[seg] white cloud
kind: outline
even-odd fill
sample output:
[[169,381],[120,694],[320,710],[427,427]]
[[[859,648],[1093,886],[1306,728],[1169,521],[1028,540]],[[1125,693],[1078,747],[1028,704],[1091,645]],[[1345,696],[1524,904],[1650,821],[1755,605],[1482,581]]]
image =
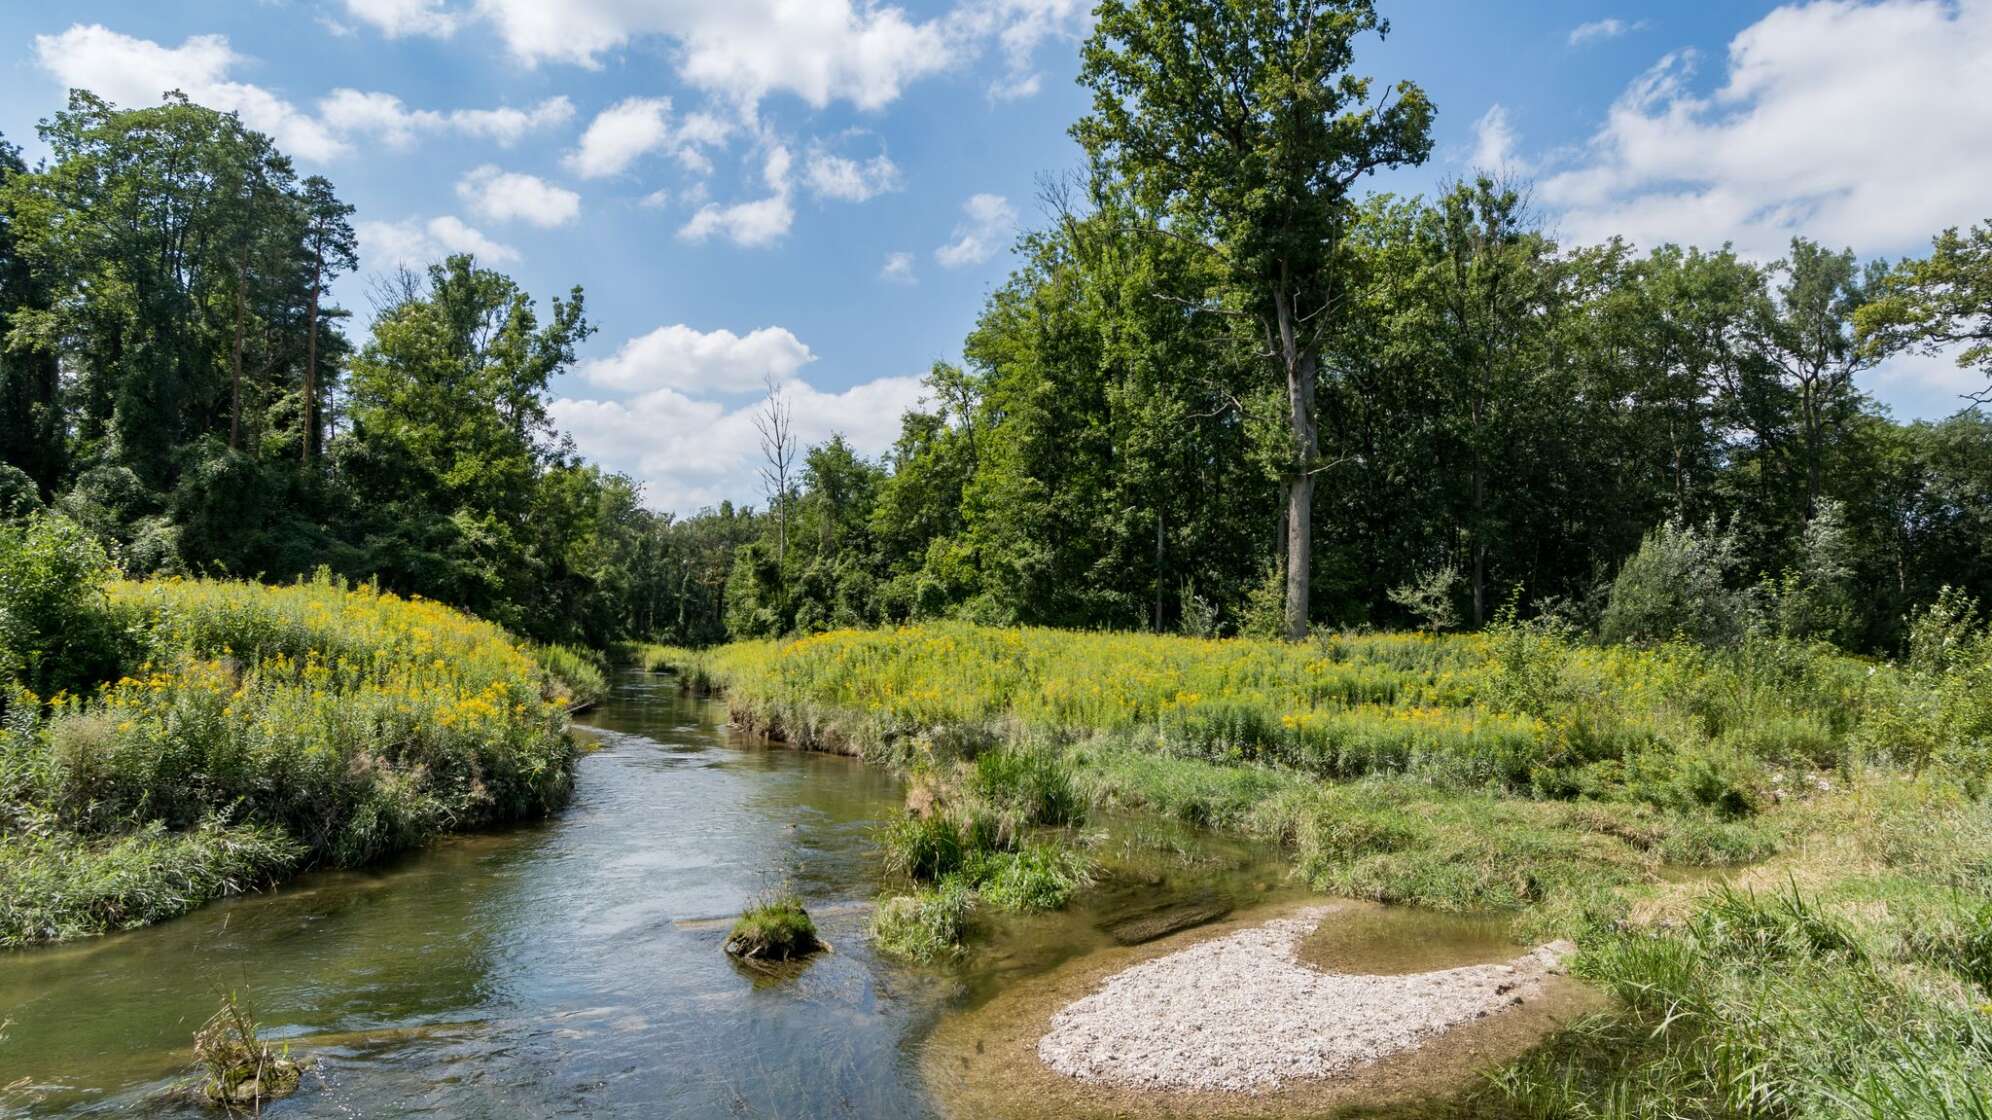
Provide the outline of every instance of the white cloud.
[[791,379],[803,366],[817,359],[810,348],[784,327],[763,327],[740,336],[725,328],[703,333],[683,323],[659,328],[626,341],[611,357],[584,361],[576,369],[591,385],[617,390],[646,391],[662,388],[713,393],[734,393],[761,389],[770,378],[782,383]]
[[574,191],[553,185],[529,174],[504,171],[495,165],[484,164],[467,173],[456,185],[457,194],[477,215],[493,221],[523,220],[544,229],[571,223],[580,213],[580,196]]
[[839,155],[817,147],[810,154],[805,165],[804,180],[816,196],[852,202],[864,202],[880,194],[901,190],[904,178],[897,165],[883,153],[862,161]]
[[389,37],[411,35],[450,36],[459,25],[462,15],[444,9],[439,0],[345,0],[345,8],[352,17],[373,26]]
[[448,113],[406,107],[396,95],[340,87],[319,102],[319,115],[326,125],[343,135],[371,134],[392,147],[405,148],[423,134],[451,131],[472,137],[492,140],[508,148],[530,132],[566,123],[573,117],[573,104],[564,96],[550,98],[527,110],[512,108],[457,110]]
[[749,110],[770,93],[789,93],[818,108],[839,100],[872,110],[896,100],[911,82],[964,64],[993,42],[1006,62],[1006,75],[991,88],[997,96],[1020,96],[1038,88],[1031,57],[1046,38],[1080,36],[1090,19],[1088,0],[963,0],[934,18],[914,18],[899,6],[867,0],[733,0],[727,3],[691,0],[480,0],[449,10],[436,0],[347,0],[348,11],[388,33],[448,35],[467,17],[487,20],[515,58],[529,65],[558,61],[598,69],[604,55],[650,37],[672,39],[678,77],[688,85]]
[[197,103],[219,110],[238,112],[247,126],[270,134],[284,150],[309,161],[325,161],[344,153],[348,146],[327,126],[278,95],[255,85],[229,80],[228,71],[243,58],[233,52],[226,37],[218,35],[191,36],[176,48],[124,35],[100,25],[75,24],[59,35],[37,35],[34,42],[38,64],[69,87],[87,89],[119,105],[153,105],[167,90],[180,89]]
[[887,254],[880,273],[881,278],[895,283],[906,284],[918,283],[914,271],[914,258],[911,252],[895,251]]
[[1517,154],[1518,136],[1510,123],[1506,108],[1497,102],[1475,123],[1475,145],[1469,161],[1473,168],[1495,174],[1507,172],[1526,172],[1530,165]]
[[1002,247],[1017,225],[1017,214],[1004,196],[980,192],[970,197],[963,205],[965,219],[954,228],[949,242],[935,250],[935,259],[943,268],[956,268],[985,262]]
[[519,252],[510,246],[491,239],[454,216],[443,215],[424,222],[411,218],[396,222],[362,221],[354,225],[362,259],[368,271],[385,271],[400,267],[418,268],[456,253],[470,253],[486,264],[515,262],[521,258]]
[[1580,24],[1569,33],[1568,42],[1571,47],[1585,46],[1592,43],[1618,38],[1630,33],[1643,30],[1650,25],[1644,20],[1630,22],[1617,18],[1607,18]]
[[663,209],[669,206],[671,198],[669,191],[661,188],[650,192],[640,199],[638,205],[647,209]]
[[766,247],[778,241],[792,227],[794,212],[791,197],[790,171],[792,159],[786,147],[778,144],[768,150],[763,163],[763,180],[772,193],[766,198],[724,206],[709,203],[701,207],[678,232],[680,239],[702,243],[716,235],[726,237],[742,247]]
[[670,122],[671,104],[669,98],[630,97],[601,111],[585,131],[578,147],[565,158],[569,169],[585,178],[600,178],[620,174],[646,154],[668,150],[686,169],[701,173],[710,169],[710,162],[702,149],[724,144],[734,126],[711,113],[697,112],[686,115],[675,129]]
[[180,89],[195,102],[217,110],[238,112],[247,126],[271,135],[281,149],[303,160],[322,163],[349,153],[356,138],[369,135],[393,147],[405,147],[421,135],[449,131],[510,146],[531,131],[561,125],[573,117],[573,105],[564,97],[552,97],[527,110],[506,107],[445,112],[407,107],[396,95],[340,87],[319,101],[315,115],[264,87],[232,80],[230,70],[247,60],[233,51],[224,35],[191,36],[176,48],[124,35],[99,25],[77,24],[59,35],[36,36],[37,62],[67,86],[91,90],[115,104],[127,106],[156,105],[167,90]]
[[[759,506],[762,491],[755,474],[759,451],[752,417],[761,406],[758,400],[730,408],[722,401],[695,397],[666,386],[624,401],[562,397],[549,408],[560,428],[572,434],[581,453],[645,482],[648,505],[685,514],[724,499]],[[925,389],[920,377],[885,377],[838,392],[822,390],[797,380],[786,384],[798,439],[806,447],[842,433],[862,455],[875,456],[887,450],[899,434],[901,414],[920,403]]]
[[1992,179],[1992,0],[1881,0],[1875,3],[1818,0],[1779,8],[1738,34],[1729,45],[1726,78],[1712,94],[1700,96],[1692,88],[1695,59],[1688,51],[1667,56],[1624,91],[1576,164],[1542,182],[1540,200],[1559,211],[1565,235],[1588,242],[1621,233],[1645,247],[1671,240],[1714,246],[1729,240],[1754,257],[1778,256],[1795,233],[1874,254],[1918,249],[1935,230],[1984,218],[1985,184]]

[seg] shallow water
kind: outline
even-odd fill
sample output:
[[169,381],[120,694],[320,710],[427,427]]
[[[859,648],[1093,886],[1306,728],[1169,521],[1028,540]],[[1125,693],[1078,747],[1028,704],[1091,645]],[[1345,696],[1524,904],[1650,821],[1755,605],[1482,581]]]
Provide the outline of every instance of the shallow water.
[[[864,933],[876,881],[871,829],[902,803],[899,781],[847,758],[765,747],[728,730],[719,705],[682,696],[670,678],[628,673],[586,723],[600,746],[582,757],[574,802],[555,820],[498,834],[454,838],[367,872],[309,874],[282,890],[226,902],[150,929],[0,957],[0,1116],[209,1115],[172,1092],[189,1077],[191,1035],[227,989],[238,993],[274,1035],[318,1063],[299,1094],[266,1110],[276,1116],[926,1117],[940,1109],[923,1056],[939,1024],[974,1024],[980,1009],[1017,985],[1128,951],[1124,938],[1278,906],[1297,897],[1276,852],[1147,819],[1113,819],[1088,826],[1103,878],[1079,905],[1057,914],[979,919],[978,950],[957,966],[919,970],[873,955]],[[719,951],[731,914],[785,879],[801,893],[835,951],[786,970],[739,967]],[[1417,926],[1385,921],[1341,950],[1380,959],[1375,942],[1418,942]],[[1456,930],[1438,954],[1463,952]]]

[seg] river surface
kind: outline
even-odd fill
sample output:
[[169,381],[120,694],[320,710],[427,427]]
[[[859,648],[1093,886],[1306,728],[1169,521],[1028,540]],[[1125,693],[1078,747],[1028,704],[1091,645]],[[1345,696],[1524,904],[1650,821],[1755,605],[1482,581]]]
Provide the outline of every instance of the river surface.
[[[312,873],[277,891],[222,902],[149,929],[0,956],[0,1116],[205,1113],[173,1092],[189,1078],[191,1034],[231,990],[280,1038],[318,1062],[298,1095],[267,1110],[273,1115],[354,1116],[922,1117],[933,1113],[919,1074],[918,1044],[941,1013],[975,1003],[1006,983],[1109,943],[1089,910],[1002,922],[966,966],[920,970],[874,956],[863,933],[877,883],[871,830],[902,804],[898,779],[846,758],[765,747],[728,730],[721,706],[682,695],[671,678],[627,673],[582,730],[597,746],[581,758],[575,798],[554,820],[497,834],[455,837],[366,872]],[[835,950],[787,973],[739,967],[719,950],[730,916],[784,880],[799,890]],[[1128,828],[1124,843],[1162,854],[1183,872],[1148,876],[1144,895],[1208,891],[1215,880],[1236,891],[1276,891],[1276,863],[1147,828]]]

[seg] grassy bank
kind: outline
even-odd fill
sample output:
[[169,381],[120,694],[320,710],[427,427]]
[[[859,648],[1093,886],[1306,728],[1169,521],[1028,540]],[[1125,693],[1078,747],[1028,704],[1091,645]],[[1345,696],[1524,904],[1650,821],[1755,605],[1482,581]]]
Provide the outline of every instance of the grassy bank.
[[[937,625],[733,646],[676,658],[687,677],[723,683],[737,718],[815,747],[849,751],[933,777],[956,799],[955,836],[967,838],[996,795],[975,785],[976,759],[1014,755],[1051,758],[1079,807],[1135,808],[1279,841],[1291,852],[1295,873],[1323,892],[1446,909],[1513,911],[1525,937],[1576,937],[1585,974],[1619,997],[1618,1008],[1507,1071],[1463,1108],[1495,1115],[1590,1116],[1873,1115],[1985,1116],[1992,1065],[1992,823],[1983,789],[1992,753],[1992,641],[1967,611],[1924,619],[1911,665],[1871,664],[1820,647],[1762,639],[1735,650],[1601,647],[1523,626],[1473,636],[1339,635],[1300,645]],[[929,810],[888,831],[887,852],[919,890],[881,906],[882,933],[930,951],[960,936],[981,884],[945,874],[923,876],[907,853],[933,850]]]
[[[571,788],[573,755],[564,713],[577,692],[496,627],[442,606],[324,579],[285,587],[194,580],[112,581],[84,585],[65,607],[61,633],[96,633],[100,681],[74,680],[45,697],[18,686],[8,695],[0,722],[0,944],[14,945],[137,926],[185,912],[209,899],[271,883],[308,866],[357,866],[453,830],[474,829],[544,814],[562,803]],[[40,650],[16,634],[15,663],[32,665]]]

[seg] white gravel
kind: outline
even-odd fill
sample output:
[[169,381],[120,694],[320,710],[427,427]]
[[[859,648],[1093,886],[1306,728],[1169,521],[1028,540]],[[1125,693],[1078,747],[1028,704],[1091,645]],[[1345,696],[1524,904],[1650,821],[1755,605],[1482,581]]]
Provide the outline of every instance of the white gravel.
[[1296,962],[1297,946],[1334,908],[1316,908],[1135,965],[1106,979],[1095,992],[1057,1011],[1036,1050],[1050,1068],[1078,1079],[1137,1089],[1267,1092],[1295,1081],[1333,1077],[1368,1062],[1417,1047],[1448,1029],[1542,996],[1546,980],[1575,946],[1557,941],[1503,964],[1479,965],[1404,975],[1352,975],[1321,972]]

